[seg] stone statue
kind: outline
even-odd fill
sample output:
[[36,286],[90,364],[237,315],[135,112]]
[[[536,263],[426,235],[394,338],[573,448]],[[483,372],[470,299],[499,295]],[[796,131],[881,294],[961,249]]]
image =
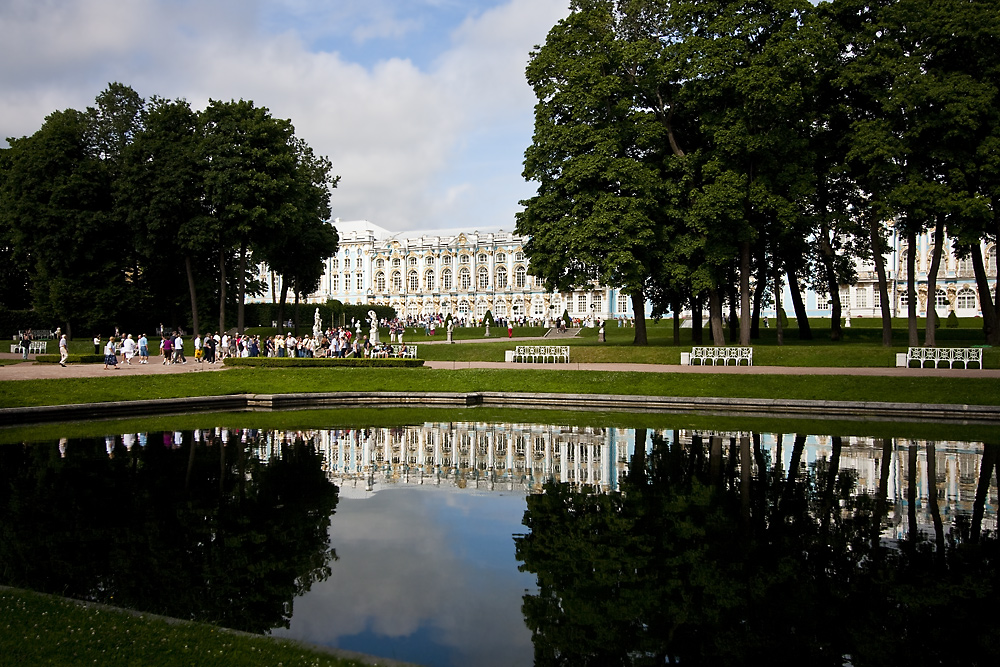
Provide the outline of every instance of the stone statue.
[[380,342],[379,340],[378,321],[376,312],[373,310],[369,310],[368,314],[370,322],[370,328],[369,339],[371,343],[376,344]]
[[313,338],[319,339],[322,333],[322,324],[320,310],[317,306],[314,313],[313,334]]
[[454,324],[452,319],[449,319],[447,323],[447,341],[454,344],[453,335]]

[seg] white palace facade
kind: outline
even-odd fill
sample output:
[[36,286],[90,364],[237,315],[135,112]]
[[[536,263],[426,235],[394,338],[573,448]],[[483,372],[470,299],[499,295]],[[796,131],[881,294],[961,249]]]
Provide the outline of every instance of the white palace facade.
[[[336,219],[333,223],[340,238],[339,250],[327,262],[319,289],[305,298],[308,303],[321,303],[334,298],[346,304],[368,304],[392,306],[400,317],[420,318],[449,314],[465,322],[482,319],[488,310],[497,318],[527,319],[539,322],[568,313],[571,318],[583,321],[633,317],[631,299],[618,289],[592,284],[589,288],[566,293],[547,292],[542,281],[533,277],[523,247],[527,237],[504,231],[483,233],[452,230],[393,233],[368,221],[343,221]],[[919,235],[912,250],[893,232],[885,259],[891,312],[894,317],[906,317],[906,264],[908,252],[916,253],[918,316],[926,316],[928,302],[927,279],[934,245],[930,231]],[[938,316],[945,319],[952,311],[959,317],[975,317],[983,315],[971,260],[957,258],[947,237],[932,302],[936,305]],[[880,318],[880,292],[873,263],[856,261],[857,283],[839,287],[845,317]],[[830,317],[830,296],[809,288],[801,294],[809,317]],[[991,290],[997,289],[997,244],[991,241],[980,245]],[[272,291],[280,289],[280,278],[270,275],[266,266],[260,266],[260,281],[268,287],[258,300],[275,301]],[[790,295],[786,284],[783,300],[787,314],[791,315]],[[774,317],[773,307],[761,313]]]
[[[523,251],[525,237],[502,231],[486,233],[456,231],[393,233],[367,221],[342,221],[338,219],[333,222],[340,239],[338,254],[328,259],[319,289],[305,299],[310,303],[321,303],[333,298],[347,304],[369,304],[393,306],[401,317],[423,318],[428,316],[450,314],[462,321],[481,319],[489,309],[496,318],[544,320],[561,316],[565,310],[573,319],[631,317],[631,300],[617,290],[596,285],[570,293],[547,293],[541,281],[530,275],[528,261]],[[268,290],[280,288],[270,278],[265,266],[261,268],[260,280],[268,287],[261,300],[272,301],[274,295]]]

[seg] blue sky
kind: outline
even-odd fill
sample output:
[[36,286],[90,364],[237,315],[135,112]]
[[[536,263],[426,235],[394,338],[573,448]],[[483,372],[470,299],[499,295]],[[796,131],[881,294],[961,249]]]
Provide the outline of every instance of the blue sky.
[[187,99],[197,109],[211,99],[249,99],[294,123],[298,135],[332,161],[342,180],[333,197],[334,217],[368,220],[394,231],[452,228],[512,230],[519,200],[531,195],[534,189],[520,177],[524,150],[531,142],[534,98],[523,77],[529,51],[568,10],[568,0],[126,0],[0,0],[0,137],[31,135],[54,109],[85,108],[111,80],[131,85],[140,95]]

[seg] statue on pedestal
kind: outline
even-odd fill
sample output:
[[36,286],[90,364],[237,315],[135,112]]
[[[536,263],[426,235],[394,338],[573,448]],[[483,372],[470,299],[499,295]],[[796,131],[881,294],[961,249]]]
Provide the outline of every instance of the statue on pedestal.
[[322,333],[322,324],[321,319],[320,310],[317,306],[314,313],[313,334],[314,339],[319,339]]
[[374,344],[380,343],[379,338],[377,314],[374,310],[369,310],[368,314],[370,322],[370,326],[369,341]]
[[447,341],[450,343],[454,343],[453,336],[453,332],[454,324],[452,319],[449,319],[447,325]]

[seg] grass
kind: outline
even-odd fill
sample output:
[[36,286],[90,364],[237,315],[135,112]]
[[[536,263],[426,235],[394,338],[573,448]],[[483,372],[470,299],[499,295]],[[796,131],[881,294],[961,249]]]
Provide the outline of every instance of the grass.
[[154,665],[165,667],[197,665],[227,667],[238,665],[309,665],[343,667],[368,664],[342,659],[287,641],[235,632],[204,624],[171,620],[15,589],[0,589],[0,652],[3,664],[18,665]]
[[465,392],[485,391],[706,397],[773,398],[824,400],[890,401],[898,402],[1000,405],[1000,380],[989,378],[893,377],[691,374],[587,371],[552,369],[480,369],[434,370],[423,368],[361,369],[349,368],[327,369],[316,368],[286,369],[235,368],[217,372],[115,377],[9,381],[0,382],[0,408],[143,399],[162,399],[254,393],[304,393],[338,391]]

